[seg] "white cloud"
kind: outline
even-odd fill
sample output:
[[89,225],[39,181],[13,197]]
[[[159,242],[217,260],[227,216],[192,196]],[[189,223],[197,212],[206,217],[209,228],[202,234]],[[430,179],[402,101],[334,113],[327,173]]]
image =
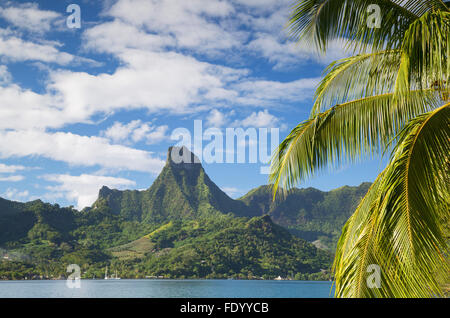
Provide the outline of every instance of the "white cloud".
[[213,109],[209,114],[206,119],[206,124],[208,125],[206,126],[219,128],[224,126],[229,123],[230,119],[230,117],[234,115],[236,113],[233,111],[228,112],[230,113],[225,113],[220,111],[217,109]]
[[3,182],[16,182],[21,181],[25,179],[25,177],[21,175],[11,175],[13,176],[8,176],[4,177],[0,176],[0,181]]
[[18,171],[25,170],[26,168],[26,167],[19,165],[8,165],[0,163],[0,173],[14,173]]
[[97,52],[119,54],[128,49],[139,49],[153,51],[159,51],[163,48],[169,46],[176,46],[176,41],[172,36],[155,34],[148,33],[134,25],[116,19],[116,20],[100,24],[88,29],[83,33],[84,47],[85,49],[92,50]]
[[11,61],[40,61],[50,63],[55,63],[63,65],[66,65],[75,60],[75,56],[71,55],[71,54],[59,51],[56,47],[56,43],[50,43],[42,44],[26,41],[7,30],[0,29],[0,54],[2,58]]
[[19,165],[8,165],[0,163],[0,182],[16,182],[24,180],[26,178],[22,175],[14,175],[4,176],[1,174],[8,174],[15,173],[18,171],[22,171],[27,169],[26,167]]
[[145,151],[119,145],[111,145],[106,138],[82,136],[70,133],[59,132],[53,133],[49,133],[38,131],[29,130],[27,131],[14,131],[0,132],[0,157],[4,158],[34,156],[39,156],[50,159],[65,162],[72,165],[81,166],[99,166],[106,168],[117,170],[125,169],[126,170],[139,171],[158,174],[164,165],[164,161],[152,156],[152,153]]
[[0,85],[3,85],[8,84],[11,82],[12,78],[10,73],[8,70],[6,65],[0,65]]
[[154,126],[149,123],[142,123],[141,120],[133,120],[127,124],[123,124],[119,122],[115,122],[112,126],[105,130],[102,134],[116,143],[124,142],[128,142],[132,141],[136,143],[137,142],[144,141],[148,144],[152,144],[157,143],[169,137],[166,134],[168,127],[167,125],[158,126]]
[[274,69],[287,69],[294,66],[303,65],[313,62],[321,64],[328,64],[335,60],[348,56],[344,49],[343,41],[335,40],[330,41],[328,50],[326,55],[322,55],[318,53],[315,46],[305,41],[297,42],[290,37],[287,25],[292,8],[292,0],[234,0],[237,2],[253,8],[251,10],[239,12],[237,16],[240,22],[253,30],[252,34],[252,38],[246,45],[247,49],[265,58],[274,65]]
[[134,129],[135,129],[140,125],[141,121],[139,120],[136,120],[132,121],[128,124],[123,124],[119,122],[115,122],[113,125],[103,132],[103,135],[111,140],[116,143],[121,142],[128,140]]
[[21,191],[17,189],[13,188],[8,188],[5,192],[0,195],[0,196],[10,200],[18,201],[22,201],[28,197],[29,195],[29,191],[25,190],[26,191]]
[[9,1],[0,8],[0,17],[6,20],[9,24],[22,29],[39,33],[48,32],[62,16],[61,14],[53,11],[39,9],[38,4],[34,3],[14,4],[10,1]]
[[278,127],[279,123],[279,119],[275,116],[269,113],[268,110],[263,110],[265,111],[254,112],[247,117],[241,120],[237,120],[232,123],[232,126],[237,127],[248,127],[263,128],[267,128]]
[[133,132],[133,136],[132,137],[135,142],[137,141],[144,140],[148,144],[154,144],[162,141],[168,138],[167,131],[169,126],[165,125],[164,125],[156,127],[149,126],[148,124],[144,124]]
[[345,50],[343,41],[335,40],[330,41],[327,52],[326,54],[319,54],[316,49],[312,44],[304,42],[295,42],[286,38],[286,36],[278,35],[278,36],[268,33],[257,33],[254,39],[248,43],[248,48],[260,54],[270,62],[274,64],[274,68],[287,68],[302,64],[313,62],[326,65],[331,63],[331,62],[348,56],[348,54]]
[[195,111],[192,105],[205,101],[208,92],[214,89],[222,88],[230,78],[234,78],[246,72],[241,70],[235,70],[199,61],[191,57],[172,52],[162,53],[128,49],[119,55],[125,65],[119,68],[112,74],[103,73],[96,76],[82,72],[59,71],[51,74],[51,83],[49,88],[56,91],[63,98],[68,114],[84,114],[81,116],[88,117],[97,112],[103,112],[107,113],[119,109],[145,108],[152,112],[164,110],[174,113],[182,113]]
[[88,120],[82,114],[74,113],[69,113],[64,110],[64,106],[57,97],[47,94],[39,94],[27,89],[23,89],[19,86],[15,84],[10,84],[5,86],[0,86],[0,118],[3,118],[0,122],[0,129],[31,129],[36,128],[43,129],[48,127],[53,128],[60,127],[69,122],[82,122]]
[[188,1],[168,0],[163,1],[131,0],[119,0],[108,10],[106,14],[125,22],[165,36],[170,35],[176,39],[177,46],[183,48],[188,48],[207,53],[208,51],[215,50],[229,49],[239,45],[245,37],[245,34],[234,29],[232,25],[220,24],[216,24],[217,20],[222,21],[227,17],[231,17],[234,12],[234,8],[228,1],[212,0],[192,0]]
[[234,198],[236,198],[244,193],[245,192],[237,188],[233,187],[222,187],[222,190],[231,197]]
[[301,49],[298,45],[291,41],[282,41],[273,35],[266,33],[260,33],[248,44],[248,48],[257,52],[258,52],[270,62],[275,64],[274,68],[284,68],[293,66],[300,63],[306,63],[310,59],[311,53]]
[[240,96],[235,100],[244,105],[248,105],[271,106],[279,104],[280,101],[299,102],[307,100],[312,100],[314,91],[320,80],[320,78],[305,78],[289,82],[283,82],[263,80],[245,81],[238,83],[233,86],[235,90],[240,92]]
[[91,205],[97,198],[99,189],[103,186],[107,186],[113,188],[121,188],[129,186],[133,186],[136,184],[134,181],[123,178],[118,178],[114,177],[83,174],[75,176],[64,174],[54,174],[50,175],[44,175],[43,178],[48,181],[60,184],[56,186],[48,186],[47,189],[55,193],[63,194],[68,200],[76,202],[78,210]]

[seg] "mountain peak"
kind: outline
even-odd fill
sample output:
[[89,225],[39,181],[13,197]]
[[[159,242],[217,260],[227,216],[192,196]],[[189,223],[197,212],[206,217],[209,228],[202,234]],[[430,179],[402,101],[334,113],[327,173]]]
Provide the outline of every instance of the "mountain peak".
[[102,187],[99,191],[99,197],[106,197],[110,192],[111,194],[112,190],[106,186],[102,186]]
[[189,169],[195,167],[201,166],[199,158],[186,147],[184,146],[181,147],[173,146],[169,148],[167,154],[167,159],[166,164],[176,168],[180,168]]

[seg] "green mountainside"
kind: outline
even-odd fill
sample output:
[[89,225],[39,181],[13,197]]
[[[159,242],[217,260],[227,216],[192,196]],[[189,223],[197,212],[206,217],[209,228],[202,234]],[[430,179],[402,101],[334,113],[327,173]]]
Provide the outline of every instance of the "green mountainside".
[[[278,276],[302,279],[328,279],[332,258],[331,253],[319,249],[309,242],[323,237],[331,242],[350,213],[354,205],[364,193],[365,184],[357,188],[346,187],[330,192],[323,192],[313,189],[294,190],[284,200],[271,203],[270,188],[266,186],[254,190],[239,200],[233,200],[215,185],[209,178],[195,156],[185,148],[170,148],[166,165],[151,187],[143,191],[120,191],[104,187],[100,189],[98,198],[92,206],[81,211],[37,201],[22,203],[0,199],[0,278],[7,279],[40,278],[55,278],[65,276],[67,264],[79,264],[85,278],[102,277],[107,266],[124,278],[164,277],[179,278],[274,278]],[[190,163],[178,163],[172,158],[174,154],[190,159]]]
[[345,186],[328,192],[324,192],[313,188],[299,189],[293,189],[280,199],[274,201],[271,186],[262,186],[255,189],[239,199],[253,210],[259,210],[264,214],[268,214],[274,222],[290,230],[293,234],[311,242],[314,241],[316,245],[334,251],[343,226],[347,220],[353,213],[357,205],[370,187],[370,183],[363,183],[357,187]]
[[[108,207],[112,213],[119,215],[128,220],[134,220],[149,223],[160,223],[181,218],[186,219],[191,219],[203,216],[232,213],[238,216],[254,216],[259,215],[258,211],[253,211],[243,203],[232,199],[211,181],[196,157],[185,148],[176,148],[170,147],[168,153],[168,159],[162,171],[150,188],[144,191],[124,191],[114,190],[104,187],[100,190],[98,200],[93,204],[93,208]],[[183,155],[183,151],[189,152],[187,156],[191,158],[191,163],[175,163],[171,158],[171,153],[174,149]]]

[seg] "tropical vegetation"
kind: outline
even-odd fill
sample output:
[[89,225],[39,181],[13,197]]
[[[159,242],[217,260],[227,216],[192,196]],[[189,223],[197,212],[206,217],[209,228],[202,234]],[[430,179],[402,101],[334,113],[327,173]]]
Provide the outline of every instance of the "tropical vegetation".
[[[450,49],[450,8],[441,0],[300,0],[293,6],[289,24],[290,33],[294,39],[314,44],[319,52],[325,53],[331,41],[341,41],[350,56],[334,62],[325,69],[323,78],[316,91],[314,104],[309,118],[296,126],[280,145],[272,161],[271,182],[274,186],[274,197],[279,189],[288,189],[326,169],[389,153],[389,161],[343,228],[338,244],[333,267],[335,278],[335,297],[420,297],[443,296],[442,286],[450,281],[448,259],[449,248],[444,231],[449,218],[450,196]],[[368,269],[371,264],[378,265],[381,270],[381,288],[373,288],[367,283]]]
[[[111,275],[116,273],[123,278],[163,277],[168,278],[219,278],[272,279],[279,276],[294,279],[322,280],[331,278],[330,273],[332,258],[331,254],[296,236],[277,224],[261,209],[252,205],[253,193],[246,196],[249,201],[231,199],[211,181],[200,164],[188,165],[179,165],[169,161],[150,189],[139,191],[126,190],[122,191],[102,187],[93,206],[79,211],[72,208],[46,203],[39,200],[23,203],[0,199],[0,279],[54,279],[67,277],[66,269],[69,264],[76,264],[80,266],[82,278],[104,278],[107,266]],[[353,205],[358,203],[363,194],[350,187],[341,195],[339,189],[334,197],[334,203],[347,202],[350,197],[354,198]],[[341,222],[352,210],[343,205],[336,212],[339,216],[329,222]],[[328,202],[326,194],[314,189],[308,189],[318,195],[317,202],[312,201],[312,205]],[[298,206],[306,206],[301,201],[301,197],[296,197]],[[315,220],[309,219],[309,224],[315,224]]]

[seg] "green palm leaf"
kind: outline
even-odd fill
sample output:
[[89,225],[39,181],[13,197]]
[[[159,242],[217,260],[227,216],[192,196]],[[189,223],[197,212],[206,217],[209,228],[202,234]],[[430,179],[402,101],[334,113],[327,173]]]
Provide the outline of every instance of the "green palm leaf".
[[408,30],[405,33],[401,50],[401,61],[395,88],[396,95],[400,96],[412,89],[420,89],[434,87],[443,93],[448,94],[450,87],[450,63],[448,57],[450,54],[450,12],[444,11],[430,11],[412,23]]
[[[292,37],[298,40],[303,39],[315,44],[319,51],[325,52],[330,39],[343,38],[347,43],[347,47],[352,47],[354,52],[371,51],[376,51],[384,49],[400,49],[404,34],[409,27],[411,23],[427,12],[432,9],[448,10],[444,3],[438,0],[312,0],[298,1],[293,8],[289,23],[289,27]],[[379,5],[382,9],[383,25],[390,26],[386,28],[367,28],[368,9],[369,5]]]
[[[274,186],[274,198],[278,188],[288,189],[326,168],[335,168],[387,150],[393,150],[389,164],[377,178],[344,228],[339,242],[333,267],[336,280],[336,297],[426,297],[443,295],[441,288],[443,281],[450,282],[448,257],[449,249],[444,238],[442,220],[449,220],[450,194],[450,104],[446,104],[450,99],[450,10],[441,0],[304,0],[296,3],[289,24],[294,39],[305,39],[315,44],[320,52],[325,52],[329,41],[342,38],[358,55],[334,62],[327,68],[316,92],[314,105],[310,118],[296,126],[278,148],[272,159],[270,179]],[[371,28],[367,26],[367,7],[372,4],[379,5],[382,10],[383,28]],[[375,264],[381,269],[382,287],[373,289],[367,282],[367,268]]]
[[[450,157],[450,103],[434,111],[414,118],[402,131],[399,142],[393,153],[392,161],[375,182],[354,214],[347,223],[339,242],[334,267],[336,275],[336,297],[419,297],[442,296],[441,284],[436,277],[449,278],[449,267],[443,255],[449,251],[441,230],[440,221],[444,215],[448,215],[449,209],[450,180],[448,178],[450,171],[449,161]],[[366,283],[367,276],[366,269],[369,264],[376,264],[380,266],[383,278],[381,288],[370,288]]]
[[370,96],[386,94],[393,91],[401,58],[401,53],[399,49],[394,51],[383,51],[372,53],[358,55],[342,59],[332,63],[324,70],[325,76],[321,81],[316,91],[315,100],[312,111],[312,116],[323,110],[328,106],[338,104],[351,100],[359,99]]
[[365,98],[338,105],[303,122],[294,128],[278,148],[272,160],[271,172],[269,179],[276,189],[280,186],[284,188],[290,188],[314,175],[318,171],[325,168],[335,168],[347,163],[354,162],[367,156],[383,152],[407,121],[416,116],[439,106],[439,99],[434,92],[430,90],[427,95],[420,91],[410,93],[403,104],[396,102],[395,98],[393,93]]

